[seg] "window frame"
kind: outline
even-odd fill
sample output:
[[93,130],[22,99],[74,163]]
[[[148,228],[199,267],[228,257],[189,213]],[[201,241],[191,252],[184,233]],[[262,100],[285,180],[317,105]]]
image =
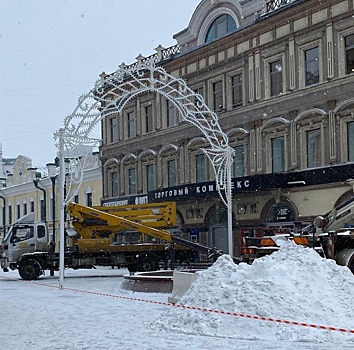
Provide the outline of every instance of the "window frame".
[[[135,109],[130,109],[125,112],[125,116],[126,128],[125,127],[126,133],[126,139],[131,139],[136,137],[137,135],[137,117]],[[133,116],[133,118],[130,117]],[[133,129],[132,127],[133,125]]]
[[342,140],[340,148],[341,156],[341,162],[350,162],[349,158],[349,154],[348,133],[348,124],[352,122],[354,122],[354,111],[348,110],[343,112],[337,114],[337,115],[340,119],[340,140]]
[[[320,39],[304,44],[299,47],[299,72],[300,70],[299,79],[299,88],[302,89],[314,86],[323,82],[323,52],[322,43]],[[312,49],[316,47],[318,47],[318,58],[319,78],[319,82],[314,84],[306,85],[306,63],[305,56],[307,51]]]
[[[127,178],[126,185],[126,193],[130,195],[134,195],[137,194],[137,190],[138,186],[137,181],[137,171],[136,166],[126,166],[125,170],[126,172],[126,180]],[[131,171],[134,171],[134,182],[131,181]]]
[[[285,54],[286,53],[282,52],[280,53],[264,59],[265,75],[264,74],[265,82],[265,98],[275,98],[280,96],[284,94],[286,90],[286,71],[287,67],[286,66]],[[271,95],[271,78],[270,65],[277,61],[281,61],[282,69],[282,90],[279,94],[275,95]]]
[[[227,109],[230,110],[242,107],[244,104],[246,96],[245,95],[245,88],[244,69],[238,69],[228,74],[227,81],[227,91],[228,91],[232,92],[226,96],[227,100]],[[237,76],[241,76],[241,83],[237,85],[241,87],[241,101],[237,103],[234,102],[234,88],[233,79]]]
[[[219,76],[209,80],[208,84],[209,90],[208,96],[209,104],[214,112],[221,112],[225,110],[225,105],[226,107],[225,100],[225,80],[224,76]],[[221,83],[221,89],[218,91],[221,91],[221,100],[222,104],[217,107],[219,108],[215,108],[215,94],[214,87],[216,83]]]
[[324,149],[324,126],[322,120],[320,121],[315,121],[305,125],[301,126],[300,127],[299,133],[300,139],[301,161],[301,168],[303,169],[314,168],[308,166],[308,151],[307,136],[307,132],[310,131],[318,129],[320,130],[320,145],[321,153],[320,158],[320,163],[319,165],[314,167],[315,168],[320,167],[324,165],[325,154]]

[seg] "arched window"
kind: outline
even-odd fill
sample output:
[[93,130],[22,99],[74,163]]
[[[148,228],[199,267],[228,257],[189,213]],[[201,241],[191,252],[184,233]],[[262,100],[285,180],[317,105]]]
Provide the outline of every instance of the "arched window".
[[223,14],[215,19],[210,26],[207,32],[207,34],[205,39],[205,43],[209,43],[213,41],[221,38],[236,31],[237,28],[235,20],[228,14]]

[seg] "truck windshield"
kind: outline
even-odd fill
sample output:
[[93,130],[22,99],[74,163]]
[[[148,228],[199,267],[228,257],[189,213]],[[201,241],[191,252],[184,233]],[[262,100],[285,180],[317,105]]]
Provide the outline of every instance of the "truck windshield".
[[10,242],[13,243],[26,240],[34,237],[34,230],[33,226],[27,226],[23,225],[25,226],[18,226],[14,227],[13,234],[10,239]]
[[2,241],[3,242],[9,241],[8,240],[9,238],[12,234],[13,228],[12,226],[5,236]]

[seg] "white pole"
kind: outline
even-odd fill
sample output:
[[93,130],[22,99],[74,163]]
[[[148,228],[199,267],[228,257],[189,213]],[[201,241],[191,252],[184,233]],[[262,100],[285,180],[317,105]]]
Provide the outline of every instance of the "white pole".
[[232,157],[230,150],[228,150],[227,157],[227,200],[228,222],[228,242],[229,254],[232,259],[233,257],[233,241],[232,222],[232,193],[231,172],[231,168],[232,162],[231,155]]
[[64,236],[65,232],[64,228],[65,220],[65,200],[64,196],[65,176],[64,150],[64,129],[60,128],[59,131],[59,143],[60,151],[59,149],[60,167],[60,234],[59,257],[59,289],[63,289],[64,271]]

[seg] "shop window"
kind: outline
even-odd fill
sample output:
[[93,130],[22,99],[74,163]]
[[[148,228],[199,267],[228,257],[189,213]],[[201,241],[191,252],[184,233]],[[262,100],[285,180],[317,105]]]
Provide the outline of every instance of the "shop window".
[[345,43],[346,63],[346,73],[349,74],[354,73],[354,34],[352,34],[345,37]]
[[167,173],[168,183],[168,187],[176,186],[177,185],[176,170],[176,161],[174,160],[171,160],[167,161]]
[[134,138],[136,135],[136,116],[134,111],[132,111],[127,113],[127,123],[128,129],[127,127],[128,133],[128,138]]
[[128,193],[131,194],[136,194],[136,188],[137,190],[136,181],[136,170],[135,168],[132,168],[128,169]]
[[154,164],[148,164],[146,167],[146,177],[147,191],[151,191],[155,189],[155,168]]
[[348,122],[347,125],[347,139],[348,157],[348,161],[350,162],[354,162],[354,122]]
[[307,150],[307,167],[316,167],[321,165],[321,133],[320,129],[315,129],[306,132]]
[[271,96],[276,96],[282,93],[283,91],[283,87],[282,78],[283,80],[282,73],[282,63],[281,59],[276,61],[270,63],[270,90]]
[[307,86],[319,83],[319,47],[315,47],[308,50],[304,51],[305,59],[305,82],[306,86]]
[[266,222],[269,223],[280,223],[291,222],[295,221],[295,215],[293,210],[288,204],[284,203],[277,203],[273,205],[272,206],[269,210],[266,217]]
[[285,156],[284,141],[284,137],[279,137],[275,138],[271,138],[271,144],[272,164],[272,172],[274,173],[281,172],[285,170],[285,159],[284,154]]
[[237,28],[236,23],[233,18],[229,15],[227,14],[223,14],[215,19],[210,26],[207,32],[205,40],[205,43],[209,43],[213,41],[221,38],[236,31]]
[[237,107],[242,106],[243,102],[242,80],[242,74],[238,74],[231,77],[232,100],[232,106],[233,108]]
[[205,154],[200,154],[195,156],[196,170],[196,181],[197,183],[206,181],[206,169],[205,158]]
[[243,145],[239,145],[239,146],[234,147],[235,152],[234,163],[234,177],[240,177],[244,176],[245,171],[244,156],[244,147]]
[[212,84],[213,104],[213,110],[216,111],[223,109],[223,94],[222,81],[218,81],[213,83]]

